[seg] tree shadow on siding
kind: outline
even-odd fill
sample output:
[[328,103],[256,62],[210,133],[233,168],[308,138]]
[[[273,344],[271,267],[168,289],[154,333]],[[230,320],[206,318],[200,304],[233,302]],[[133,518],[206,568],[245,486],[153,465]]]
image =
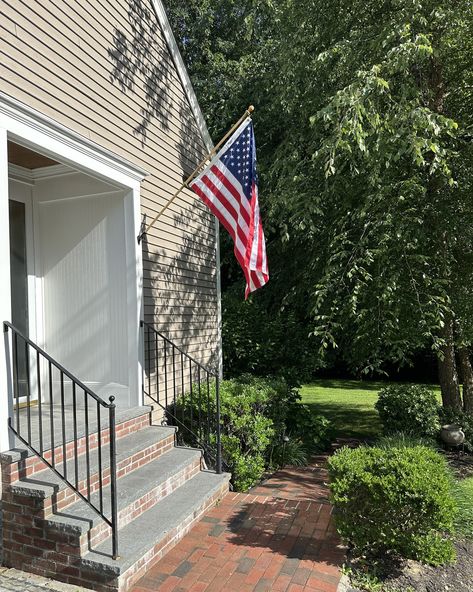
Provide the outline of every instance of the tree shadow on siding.
[[[218,366],[217,327],[218,320],[217,313],[218,308],[215,268],[215,244],[209,232],[209,224],[213,224],[209,214],[200,208],[193,207],[191,211],[184,205],[181,212],[172,212],[173,223],[169,226],[184,234],[177,251],[171,249],[175,245],[159,246],[165,235],[158,229],[143,237],[142,245],[144,298],[145,304],[144,315],[145,321],[153,326],[178,346],[210,369],[214,369]],[[198,223],[198,216],[205,216],[205,221]],[[189,218],[193,219],[193,227],[189,227]]]
[[142,145],[146,144],[149,126],[154,120],[158,121],[162,128],[168,130],[170,125],[170,111],[173,103],[169,90],[172,83],[172,70],[174,66],[168,52],[163,51],[156,28],[156,16],[146,3],[141,0],[128,0],[128,20],[131,30],[114,29],[112,45],[108,50],[108,55],[114,65],[110,77],[111,81],[118,84],[123,93],[136,93],[136,87],[141,87],[144,93],[146,105],[140,109],[141,120],[133,130],[134,135],[140,138]]

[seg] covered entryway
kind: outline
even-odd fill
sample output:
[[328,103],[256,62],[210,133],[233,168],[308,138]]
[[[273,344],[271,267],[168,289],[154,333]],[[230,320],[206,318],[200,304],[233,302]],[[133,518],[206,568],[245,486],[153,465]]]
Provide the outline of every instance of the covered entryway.
[[[1,320],[11,324],[15,331],[4,330],[4,347],[0,362],[0,450],[7,450],[14,443],[6,421],[13,416],[14,408],[37,405],[52,392],[55,400],[61,399],[67,406],[73,402],[72,381],[64,381],[60,371],[51,373],[46,359],[41,355],[40,363],[21,335],[30,340],[101,399],[107,401],[113,394],[117,407],[132,408],[142,404],[141,371],[142,348],[140,334],[142,274],[141,251],[137,241],[140,223],[139,179],[144,176],[109,154],[38,120],[25,125],[25,116],[13,110],[11,116],[3,116],[7,128],[1,129],[0,162],[0,279],[2,286],[0,297]],[[17,333],[16,349],[13,334]],[[79,396],[76,405],[82,406]]]
[[[10,141],[9,149],[10,274],[11,282],[12,324],[104,399],[114,395],[119,406],[137,405],[136,388],[131,389],[137,368],[129,364],[127,260],[125,235],[125,189],[53,161]],[[21,350],[18,360],[19,392],[15,394],[23,403],[26,395],[22,387],[26,382],[26,360]],[[31,378],[35,377],[35,368],[31,368]]]

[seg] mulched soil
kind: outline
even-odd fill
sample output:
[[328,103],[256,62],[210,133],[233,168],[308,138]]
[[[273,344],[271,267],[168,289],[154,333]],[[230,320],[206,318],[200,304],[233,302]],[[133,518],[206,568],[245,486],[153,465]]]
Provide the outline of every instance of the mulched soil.
[[[391,592],[404,592],[408,591],[423,592],[473,592],[473,541],[459,541],[455,544],[457,552],[457,560],[455,564],[435,568],[411,560],[384,566],[389,571],[381,579],[385,586],[385,590]],[[351,587],[350,592],[362,592],[357,589]],[[356,570],[356,561],[350,564]]]
[[473,592],[473,541],[461,541],[456,543],[457,555],[457,563],[450,565],[436,568],[420,564],[416,562],[410,561],[405,564],[401,575],[387,580],[394,590],[399,591],[404,591],[410,587],[417,592],[443,592],[447,591],[458,592]]
[[457,478],[462,479],[473,476],[473,454],[460,454],[459,456],[457,452],[445,452],[447,459]]

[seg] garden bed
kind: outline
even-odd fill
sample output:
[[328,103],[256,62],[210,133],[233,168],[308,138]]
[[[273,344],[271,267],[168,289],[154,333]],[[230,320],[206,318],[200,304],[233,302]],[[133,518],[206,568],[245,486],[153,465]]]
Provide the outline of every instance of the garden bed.
[[[383,562],[383,573],[377,573],[377,583],[371,578],[368,584],[360,588],[351,588],[351,592],[363,592],[367,590],[379,592],[442,592],[448,591],[455,592],[473,592],[473,541],[457,541],[455,545],[457,554],[457,563],[439,567],[434,567],[416,562],[411,560],[391,563]],[[359,578],[363,581],[363,576],[355,560],[352,564],[349,559],[348,567],[359,573]]]

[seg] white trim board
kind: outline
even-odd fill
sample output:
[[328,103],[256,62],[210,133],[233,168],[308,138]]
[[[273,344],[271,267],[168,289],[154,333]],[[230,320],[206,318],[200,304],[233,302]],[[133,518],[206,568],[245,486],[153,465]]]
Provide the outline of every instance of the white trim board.
[[83,169],[116,182],[126,187],[133,187],[138,184],[147,176],[148,172],[124,159],[30,107],[0,91],[0,128],[8,129],[8,138],[14,142],[39,152],[54,159],[59,159],[77,169]]

